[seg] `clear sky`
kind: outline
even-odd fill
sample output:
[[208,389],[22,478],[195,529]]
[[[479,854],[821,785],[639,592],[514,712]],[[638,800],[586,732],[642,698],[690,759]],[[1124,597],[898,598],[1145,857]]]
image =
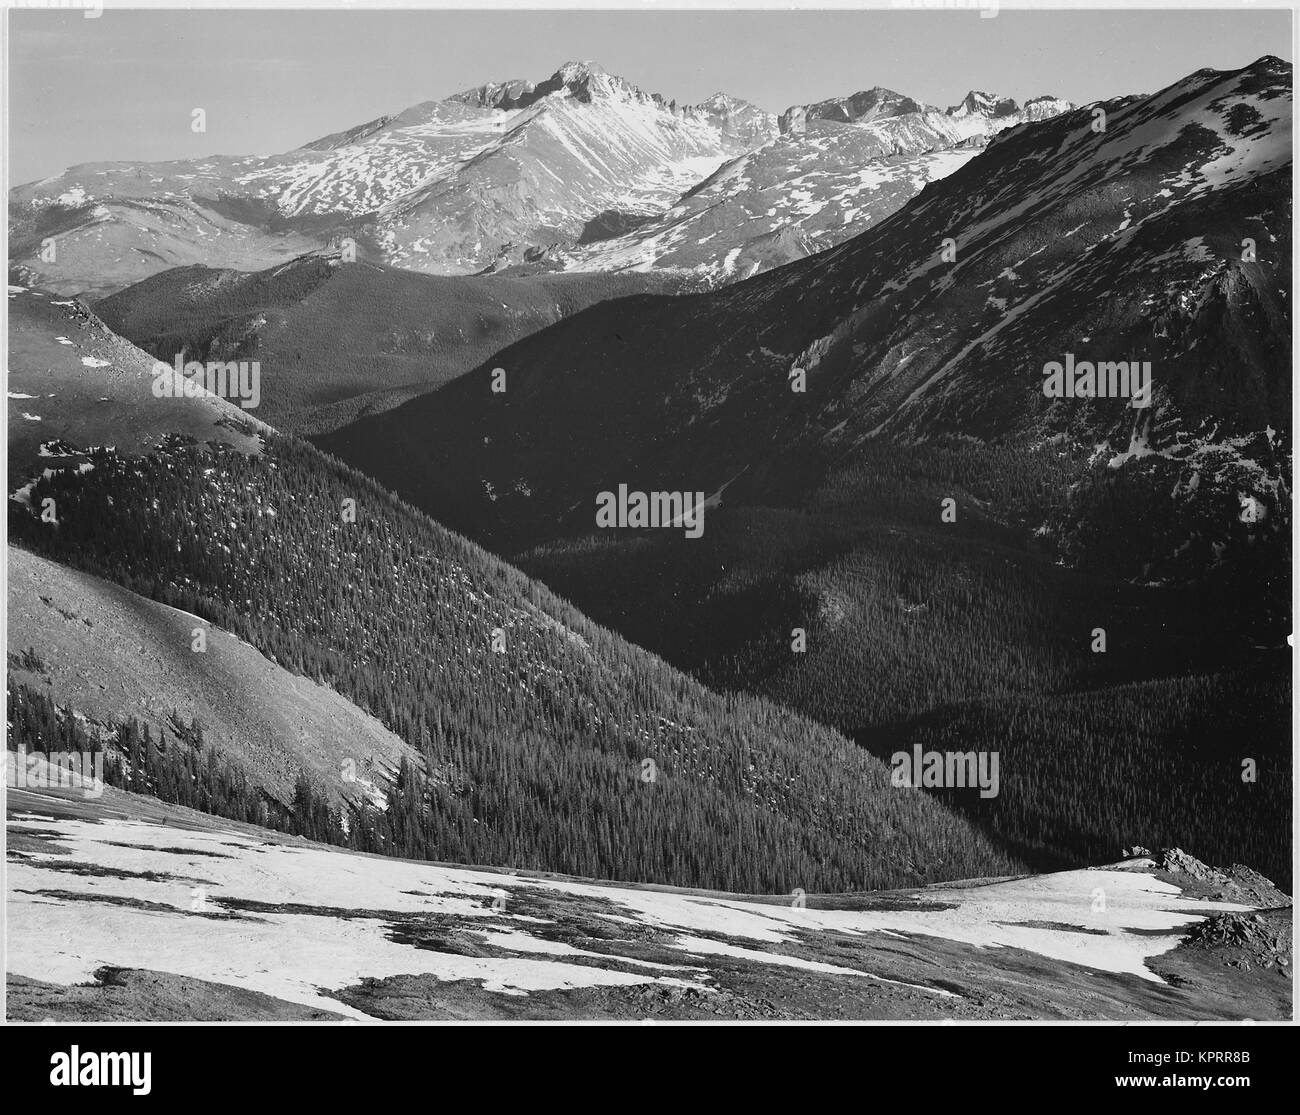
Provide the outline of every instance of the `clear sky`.
[[[972,87],[1019,99],[1049,93],[1082,103],[1129,93],[1151,92],[1201,67],[1237,68],[1268,52],[1292,61],[1290,11],[1003,11],[989,20],[972,11],[512,11],[113,11],[85,20],[80,12],[14,9],[9,13],[10,185],[54,174],[75,163],[112,159],[157,160],[213,154],[265,154],[287,150],[322,135],[487,81],[521,77],[538,82],[568,60],[591,59],[649,91],[689,104],[721,90],[773,110],[882,85],[940,107],[954,104]],[[207,132],[191,132],[191,111],[205,109]]]

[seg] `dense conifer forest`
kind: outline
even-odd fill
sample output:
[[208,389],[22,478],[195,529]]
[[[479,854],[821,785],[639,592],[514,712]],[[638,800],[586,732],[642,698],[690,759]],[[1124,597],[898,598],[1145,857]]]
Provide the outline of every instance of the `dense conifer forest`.
[[[955,790],[927,790],[971,816],[1038,870],[1112,859],[1123,845],[1176,843],[1218,862],[1245,861],[1285,885],[1290,876],[1289,522],[1280,514],[1267,522],[1240,522],[1219,508],[1184,502],[1179,519],[1133,505],[1131,480],[1058,441],[1026,450],[958,438],[919,444],[868,443],[825,477],[808,498],[778,506],[734,501],[711,512],[703,538],[694,543],[671,532],[607,532],[545,543],[515,555],[519,565],[580,605],[585,613],[688,670],[716,690],[758,693],[843,732],[884,760],[919,743],[936,751],[1000,751],[1002,790],[991,802]],[[1173,490],[1178,468],[1156,457],[1140,464]],[[1255,759],[1254,781],[1242,782],[1245,759]],[[1204,484],[1201,499],[1222,500],[1218,490]],[[953,499],[953,521],[941,517],[944,499]],[[803,651],[794,651],[794,632],[803,632]]]
[[[33,506],[54,497],[58,524],[45,523],[11,502],[13,541],[205,619],[240,636],[286,669],[336,688],[419,750],[425,767],[402,772],[389,798],[387,819],[353,818],[357,833],[375,832],[385,851],[410,856],[752,892],[831,891],[899,886],[946,878],[1006,873],[1022,867],[975,828],[922,793],[890,787],[887,768],[843,736],[757,697],[718,694],[592,622],[544,587],[406,506],[367,479],[294,439],[274,437],[260,458],[172,441],[150,457],[129,459],[98,451],[87,474],[48,476],[32,490]],[[322,820],[315,833],[329,838],[332,826]]]

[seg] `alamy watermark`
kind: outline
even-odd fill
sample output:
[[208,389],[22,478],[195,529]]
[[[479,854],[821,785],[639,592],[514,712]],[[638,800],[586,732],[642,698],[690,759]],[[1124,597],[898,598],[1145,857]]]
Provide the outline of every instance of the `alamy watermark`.
[[105,785],[103,776],[104,756],[102,751],[91,752],[63,751],[48,754],[37,751],[29,751],[21,744],[17,750],[6,750],[6,785],[12,789],[48,789],[57,788],[80,789],[85,798],[97,798],[103,795]]
[[59,1051],[51,1055],[49,1081],[52,1086],[93,1086],[130,1087],[135,1095],[148,1095],[151,1091],[151,1052],[115,1052],[82,1050],[78,1045],[72,1045],[67,1052]]
[[596,496],[596,526],[602,528],[616,528],[620,527],[641,528],[650,527],[683,528],[685,537],[695,539],[701,537],[704,529],[705,496],[703,492],[655,492],[629,491],[627,484],[620,484],[617,492],[603,491]]
[[1076,361],[1073,353],[1065,353],[1064,362],[1050,361],[1043,366],[1043,392],[1047,398],[1092,399],[1129,398],[1131,407],[1141,409],[1150,407],[1152,399],[1151,361]]
[[995,798],[999,792],[999,753],[995,751],[943,752],[925,750],[918,744],[913,746],[911,753],[898,751],[891,756],[891,785],[902,788],[979,788],[981,799]]
[[153,368],[154,378],[152,390],[155,398],[192,398],[210,395],[237,402],[246,410],[256,409],[260,401],[260,365],[258,361],[234,361],[184,362],[178,353],[172,366],[162,361],[155,361]]

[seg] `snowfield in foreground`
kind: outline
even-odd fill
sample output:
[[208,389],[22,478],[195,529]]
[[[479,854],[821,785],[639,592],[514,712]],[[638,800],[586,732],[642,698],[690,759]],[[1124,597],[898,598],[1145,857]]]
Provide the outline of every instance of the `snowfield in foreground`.
[[[922,954],[938,939],[982,950],[1015,949],[1048,960],[1163,984],[1145,961],[1177,947],[1188,928],[1212,914],[1251,908],[1187,897],[1143,868],[1080,870],[972,885],[948,885],[871,895],[755,899],[520,875],[359,855],[213,825],[211,830],[112,817],[86,821],[65,815],[53,797],[45,815],[35,794],[29,811],[10,810],[7,899],[9,972],[63,986],[90,983],[102,967],[145,969],[257,991],[284,1001],[361,1019],[371,1015],[330,995],[368,980],[410,976],[443,981],[478,981],[476,990],[519,997],[561,989],[649,985],[707,996],[715,991],[713,966],[720,962],[786,969],[799,978],[829,976],[916,998],[952,998],[942,954],[928,960],[931,978],[892,979],[868,968],[827,961],[860,937]],[[927,972],[924,954],[910,971]]]

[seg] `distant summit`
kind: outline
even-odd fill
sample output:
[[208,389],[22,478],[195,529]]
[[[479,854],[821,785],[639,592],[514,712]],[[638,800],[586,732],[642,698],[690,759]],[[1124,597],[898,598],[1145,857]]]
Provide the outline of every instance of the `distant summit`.
[[1013,115],[1019,111],[1018,103],[1013,98],[1003,98],[984,91],[970,90],[960,103],[947,109],[947,114],[951,116],[977,114],[989,117],[1004,117]]
[[596,96],[621,92],[635,94],[640,93],[632,84],[621,78],[610,74],[597,63],[590,61],[566,62],[549,77],[538,84],[520,79],[513,79],[500,83],[488,83],[456,94],[446,99],[481,107],[511,111],[526,108],[548,96],[565,91],[579,100],[589,102]]
[[[734,280],[832,246],[896,210],[928,182],[952,173],[1006,128],[1047,119],[1073,107],[1050,96],[1024,104],[976,89],[947,111],[879,84],[849,95],[791,108],[780,118],[721,90],[694,104],[642,88],[591,60],[568,60],[540,81],[514,76],[422,102],[335,131],[285,153],[247,158],[231,155],[176,162],[86,164],[10,191],[11,248],[51,291],[105,297],[170,267],[195,264],[258,271],[350,241],[365,260],[431,274],[532,273],[538,270],[674,268],[712,284]],[[40,259],[41,244],[52,234],[60,236],[58,260]]]
[[859,92],[846,97],[829,99],[809,105],[791,107],[778,119],[782,132],[797,130],[799,123],[811,119],[822,119],[841,123],[868,124],[880,119],[928,111],[928,106],[889,89],[878,86]]
[[[979,90],[970,90],[958,104],[943,110],[886,88],[877,86],[868,90],[807,105],[792,106],[779,117],[779,126],[782,133],[801,132],[813,121],[869,126],[903,118],[943,131],[945,119],[956,127],[951,139],[957,143],[976,134],[991,135],[996,130],[1027,121],[1046,119],[1072,109],[1074,104],[1049,95],[1031,99],[1023,106],[1011,98]],[[998,123],[996,129],[985,125],[983,121]]]
[[648,93],[623,77],[611,74],[595,61],[571,61],[564,64],[545,80],[537,84],[520,79],[481,85],[453,95],[446,100],[481,108],[514,111],[528,108],[551,96],[566,95],[581,103],[591,104],[603,98],[620,98],[656,104],[679,116],[710,118],[735,137],[760,141],[768,137],[775,127],[772,116],[749,102],[719,91],[698,105],[681,104],[658,93]]

